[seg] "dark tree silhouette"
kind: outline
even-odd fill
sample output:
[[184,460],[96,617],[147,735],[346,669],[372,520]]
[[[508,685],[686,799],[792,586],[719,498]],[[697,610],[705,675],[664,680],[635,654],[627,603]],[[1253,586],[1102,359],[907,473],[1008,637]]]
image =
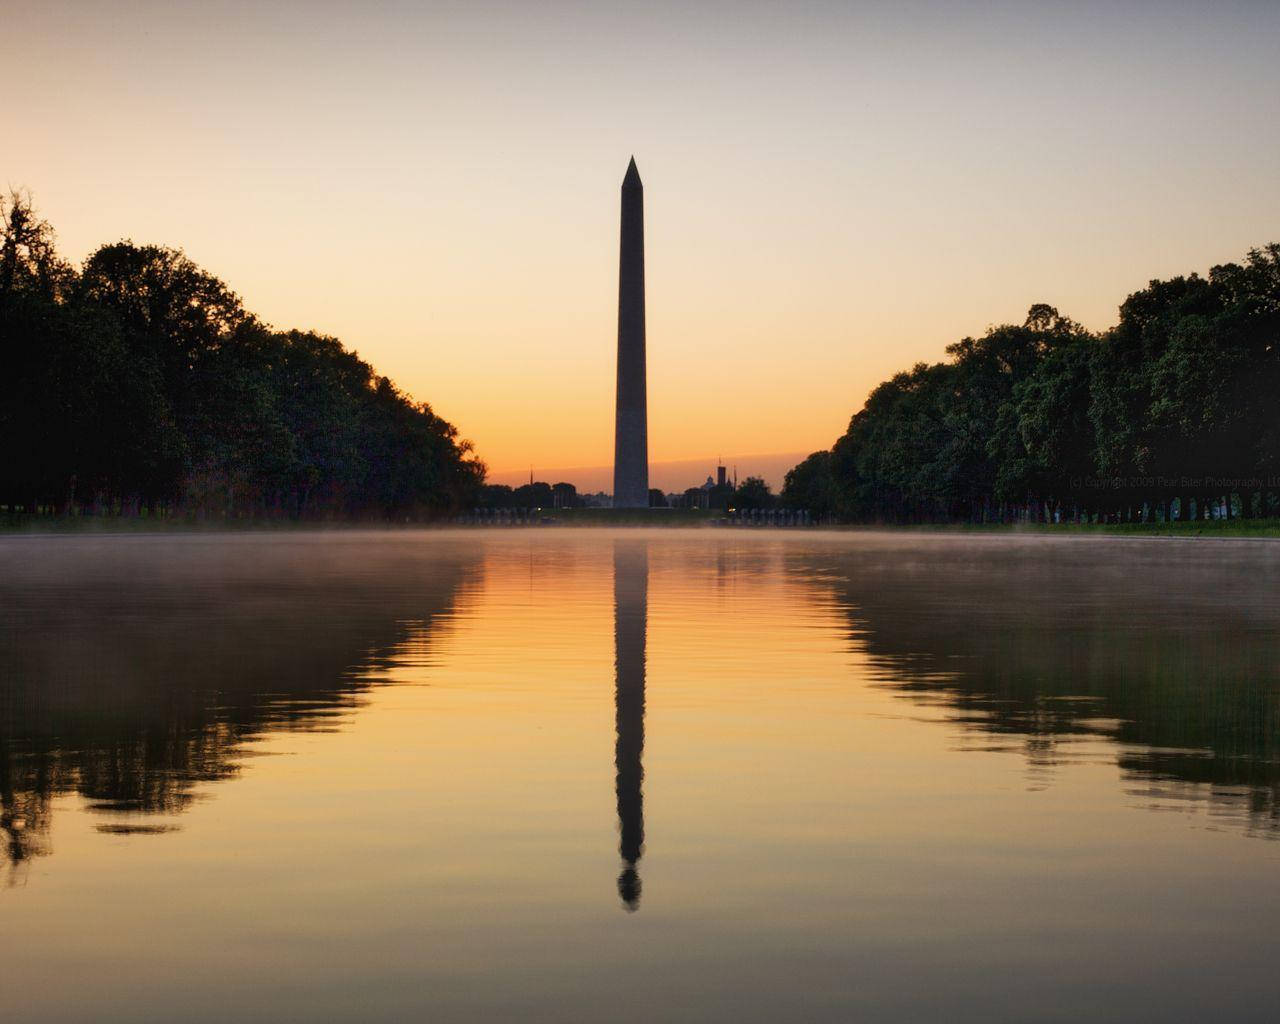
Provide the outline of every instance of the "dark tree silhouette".
[[78,272],[57,256],[52,232],[23,193],[12,193],[0,207],[0,424],[6,455],[0,470],[0,506],[12,511],[113,514],[397,518],[431,518],[471,505],[485,469],[452,426],[403,393],[335,339],[309,333],[273,331],[255,318],[228,287],[176,249],[124,241],[99,247]]
[[813,453],[786,474],[782,496],[785,504],[791,508],[808,510],[818,517],[833,515],[837,511],[831,452],[826,450]]
[[760,509],[772,507],[775,502],[775,498],[766,482],[760,477],[749,476],[740,483],[734,492],[731,500],[735,508],[745,508]]
[[1153,282],[1124,301],[1117,326],[1100,335],[1091,334],[1044,303],[1032,306],[1023,325],[1004,325],[948,346],[949,362],[916,366],[875,388],[827,458],[812,457],[789,474],[783,497],[786,504],[822,512],[824,499],[838,516],[853,521],[1151,520],[1204,515],[1214,508],[1246,516],[1275,511],[1269,483],[1280,467],[1280,408],[1274,400],[1280,380],[1280,244],[1251,251],[1244,263],[1216,266],[1207,274]]

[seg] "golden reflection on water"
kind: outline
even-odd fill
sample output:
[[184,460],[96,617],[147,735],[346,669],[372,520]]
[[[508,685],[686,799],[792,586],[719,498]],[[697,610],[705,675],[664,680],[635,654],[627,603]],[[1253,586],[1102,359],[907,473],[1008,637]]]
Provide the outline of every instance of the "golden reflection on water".
[[1174,1019],[1190,1011],[1182,978],[1212,948],[1220,984],[1202,983],[1199,996],[1244,1017],[1263,1004],[1262,951],[1279,920],[1277,829],[1279,559],[1268,546],[658,530],[476,532],[3,540],[0,654],[0,795],[9,873],[0,950],[32,980],[18,1004],[35,1014],[125,1019],[142,983],[159,1017],[275,1013],[332,1019],[431,1013],[443,1020],[517,1014],[530,1019],[776,1019],[802,1005],[813,1019],[942,1013],[981,1020],[997,985],[1009,1016],[1032,1019],[1049,1004],[1069,1017],[1122,1003]]

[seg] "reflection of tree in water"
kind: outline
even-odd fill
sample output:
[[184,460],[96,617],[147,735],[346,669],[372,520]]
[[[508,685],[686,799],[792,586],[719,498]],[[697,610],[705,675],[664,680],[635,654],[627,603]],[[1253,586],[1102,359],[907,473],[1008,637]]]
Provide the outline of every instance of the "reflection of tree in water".
[[431,631],[435,620],[449,612],[459,586],[473,572],[474,560],[432,544],[223,537],[208,540],[116,539],[114,545],[64,541],[78,550],[60,551],[43,541],[39,549],[6,548],[0,556],[0,822],[11,866],[50,851],[50,804],[58,793],[78,792],[102,818],[100,830],[118,833],[166,831],[173,827],[146,816],[181,813],[196,797],[198,783],[227,779],[240,771],[249,741],[270,731],[336,729],[339,719],[360,703],[373,675],[402,640]]
[[620,835],[619,851],[624,865],[618,880],[619,895],[628,910],[638,909],[642,885],[636,868],[644,847],[643,792],[643,767],[648,567],[647,541],[616,541],[614,547],[615,637],[616,793]]
[[865,647],[885,684],[921,703],[937,703],[964,732],[967,746],[985,735],[984,749],[1008,749],[1007,740],[1019,741],[1035,779],[1042,780],[1075,755],[1082,739],[1104,737],[1119,744],[1117,761],[1135,796],[1148,802],[1206,799],[1212,812],[1265,836],[1280,836],[1280,594],[1268,586],[1280,569],[1280,555],[1258,544],[1127,542],[1016,545],[916,539],[908,549],[906,541],[796,556],[796,570],[828,580],[852,619],[854,641]]

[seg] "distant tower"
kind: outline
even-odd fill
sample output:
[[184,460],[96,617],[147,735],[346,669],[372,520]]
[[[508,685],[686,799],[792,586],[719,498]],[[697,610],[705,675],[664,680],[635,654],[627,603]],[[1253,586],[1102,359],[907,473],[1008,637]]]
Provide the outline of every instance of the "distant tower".
[[647,508],[649,503],[648,481],[645,312],[643,186],[633,157],[621,187],[621,217],[616,412],[613,506],[620,508]]

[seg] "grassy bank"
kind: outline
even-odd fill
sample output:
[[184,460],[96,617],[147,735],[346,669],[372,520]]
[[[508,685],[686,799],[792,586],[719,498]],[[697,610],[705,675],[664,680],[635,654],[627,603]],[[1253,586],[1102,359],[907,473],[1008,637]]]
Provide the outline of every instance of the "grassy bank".
[[1054,532],[1060,531],[1144,536],[1207,537],[1280,537],[1280,518],[1194,521],[1165,523],[1075,524],[1042,527],[1045,531]]
[[1280,537],[1280,518],[1263,519],[1175,522],[1171,523],[1063,524],[1025,523],[999,524],[895,524],[877,525],[865,524],[836,526],[831,529],[850,532],[899,531],[907,532],[1072,535],[1095,536],[1101,535],[1195,537]]
[[0,514],[0,535],[28,534],[51,535],[189,533],[340,530],[421,528],[444,524],[428,522],[395,523],[386,521],[269,519],[209,517],[168,517],[68,516],[30,516],[19,514]]
[[[205,532],[418,529],[453,525],[449,521],[415,522],[225,518],[159,518],[99,516],[35,516],[0,514],[0,534],[132,534]],[[849,533],[868,532],[890,532],[1074,535],[1081,536],[1117,535],[1131,536],[1280,538],[1280,518],[1139,524],[1059,524],[1027,523],[1005,524],[849,524],[824,528]],[[692,509],[582,509],[542,510],[535,525],[607,528],[620,527],[710,527],[725,517],[723,511]],[[754,532],[775,528],[756,526],[730,528]],[[800,532],[814,528],[791,527],[786,532]]]
[[[218,517],[175,517],[67,516],[0,513],[0,534],[30,533],[51,534],[193,532],[393,529],[414,529],[451,526],[452,520],[394,522],[386,520],[309,520]],[[575,509],[544,509],[538,512],[532,525],[585,527],[652,526],[702,526],[724,516],[720,510],[579,508]],[[508,524],[496,520],[491,524],[467,524],[471,526],[489,525],[500,527]]]
[[[922,524],[896,525],[851,524],[827,528],[850,532],[869,531],[973,532],[994,533],[1027,533],[1095,535],[1109,534],[1142,536],[1211,537],[1280,537],[1280,518],[1194,521],[1163,523],[1077,524],[1014,523],[1010,524]],[[573,510],[543,510],[543,518],[558,524],[578,526],[693,526],[708,525],[724,518],[724,512],[719,510],[661,509],[571,509]],[[770,529],[758,526],[744,529]],[[790,527],[789,531],[807,528]]]

